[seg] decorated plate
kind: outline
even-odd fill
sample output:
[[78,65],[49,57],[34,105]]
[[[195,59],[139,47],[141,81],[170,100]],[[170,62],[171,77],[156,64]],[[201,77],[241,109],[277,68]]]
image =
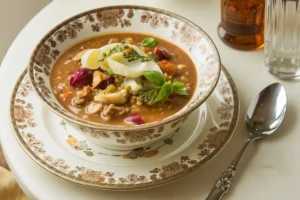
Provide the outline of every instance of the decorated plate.
[[239,107],[237,92],[233,80],[223,66],[218,84],[212,95],[200,108],[193,112],[179,130],[173,133],[170,137],[149,146],[128,151],[119,151],[102,148],[88,141],[79,130],[73,128],[64,120],[53,113],[37,98],[31,87],[28,74],[24,72],[18,80],[12,95],[10,112],[11,121],[14,132],[20,144],[32,159],[48,171],[60,177],[85,186],[104,189],[121,190],[132,190],[153,187],[168,183],[183,177],[194,171],[207,162],[220,152],[231,137],[237,122]]

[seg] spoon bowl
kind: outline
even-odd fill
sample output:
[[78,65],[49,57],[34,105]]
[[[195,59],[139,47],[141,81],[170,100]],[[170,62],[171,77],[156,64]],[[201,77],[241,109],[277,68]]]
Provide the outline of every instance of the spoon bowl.
[[283,86],[278,83],[274,83],[261,91],[252,101],[248,109],[246,116],[246,126],[249,132],[252,137],[263,137],[272,134],[281,124],[285,115],[287,102],[287,98],[285,90]]

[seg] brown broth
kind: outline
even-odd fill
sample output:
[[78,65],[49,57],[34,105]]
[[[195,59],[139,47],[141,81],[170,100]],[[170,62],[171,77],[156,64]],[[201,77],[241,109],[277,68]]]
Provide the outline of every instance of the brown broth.
[[[167,49],[173,56],[169,61],[177,66],[177,65],[182,64],[187,66],[186,68],[180,71],[180,75],[176,76],[173,80],[177,80],[190,85],[188,91],[190,96],[183,96],[177,95],[173,98],[173,102],[171,105],[164,102],[157,103],[150,106],[146,105],[141,105],[133,104],[136,108],[130,113],[139,113],[142,117],[145,123],[149,123],[159,121],[172,115],[184,107],[190,99],[195,89],[197,80],[197,74],[196,69],[192,60],[182,49],[171,43],[160,38],[149,35],[133,33],[119,33],[115,34],[104,35],[86,40],[74,46],[65,52],[58,60],[52,70],[51,75],[51,82],[52,88],[56,97],[62,106],[69,111],[86,120],[103,124],[120,125],[129,125],[124,122],[124,118],[129,115],[121,116],[113,116],[113,118],[108,121],[104,121],[98,114],[88,115],[85,112],[85,107],[88,103],[88,102],[80,106],[73,106],[70,99],[64,101],[60,98],[60,94],[71,91],[73,96],[75,96],[77,90],[70,86],[69,83],[70,78],[73,73],[80,68],[80,61],[72,61],[72,58],[79,52],[84,49],[99,48],[107,44],[111,38],[117,38],[120,42],[129,37],[133,38],[133,44],[138,46],[142,42],[144,38],[149,37],[155,38],[158,42],[157,47],[162,47]],[[149,51],[153,51],[155,47],[148,47]],[[183,75],[185,78],[181,79]]]

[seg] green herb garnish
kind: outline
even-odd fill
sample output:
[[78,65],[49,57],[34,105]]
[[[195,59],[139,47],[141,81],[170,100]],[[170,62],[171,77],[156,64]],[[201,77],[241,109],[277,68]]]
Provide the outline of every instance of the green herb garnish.
[[139,60],[140,58],[141,62],[147,62],[153,60],[157,60],[159,59],[158,56],[156,56],[152,54],[148,56],[144,56],[139,54],[134,50],[132,50],[132,51],[128,53],[129,54],[124,53],[124,58],[128,59],[129,62],[136,61],[134,60]]
[[157,86],[162,86],[165,82],[165,78],[160,72],[151,70],[146,70],[148,71],[143,71],[143,73],[142,73],[146,78],[147,79],[153,84]]
[[108,53],[103,53],[102,59],[99,60],[99,62],[103,61],[107,58],[113,54],[120,52],[123,52],[124,50],[129,48],[129,46],[124,44],[126,43],[124,42],[122,42],[122,43],[115,46],[114,48],[110,49]]
[[147,71],[143,71],[143,74],[146,78],[148,80],[153,84],[153,87],[145,87],[141,89],[137,92],[138,97],[139,96],[137,100],[141,102],[145,102],[156,103],[164,100],[167,99],[172,92],[179,95],[188,95],[186,88],[184,83],[177,81],[171,83],[171,81],[166,82],[164,76],[159,72],[151,70],[145,70]]
[[[130,62],[141,59],[141,62],[147,62],[153,60],[157,60],[159,59],[158,56],[156,56],[152,54],[148,56],[144,56],[139,54],[134,50],[133,50],[127,54],[125,53],[123,54],[124,58],[128,59],[129,63]],[[122,43],[115,46],[114,48],[110,49],[108,53],[103,53],[102,57],[103,58],[98,61],[101,62],[105,60],[105,59],[114,54],[119,52],[123,52],[125,50],[129,48],[130,47],[123,42]]]
[[146,47],[151,47],[157,45],[157,43],[158,43],[156,39],[152,38],[146,38],[142,41],[141,46]]
[[145,87],[141,89],[137,92],[138,98],[136,99],[140,102],[154,102],[156,98],[158,95],[158,90],[154,88],[152,88]]
[[176,94],[183,95],[188,95],[187,91],[186,90],[185,84],[181,82],[176,81],[172,83],[173,92]]
[[110,75],[114,75],[113,71],[109,70],[108,70],[104,72],[105,74]]
[[153,103],[154,103],[165,100],[170,95],[172,91],[172,85],[170,81],[165,83],[162,86],[158,95],[155,99]]

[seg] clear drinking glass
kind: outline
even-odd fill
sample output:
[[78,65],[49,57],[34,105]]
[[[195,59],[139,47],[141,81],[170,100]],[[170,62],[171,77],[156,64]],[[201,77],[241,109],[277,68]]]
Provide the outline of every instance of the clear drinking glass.
[[270,72],[276,75],[281,78],[286,79],[292,79],[300,77],[300,15],[299,0],[266,0],[266,6],[265,37],[265,63]]

